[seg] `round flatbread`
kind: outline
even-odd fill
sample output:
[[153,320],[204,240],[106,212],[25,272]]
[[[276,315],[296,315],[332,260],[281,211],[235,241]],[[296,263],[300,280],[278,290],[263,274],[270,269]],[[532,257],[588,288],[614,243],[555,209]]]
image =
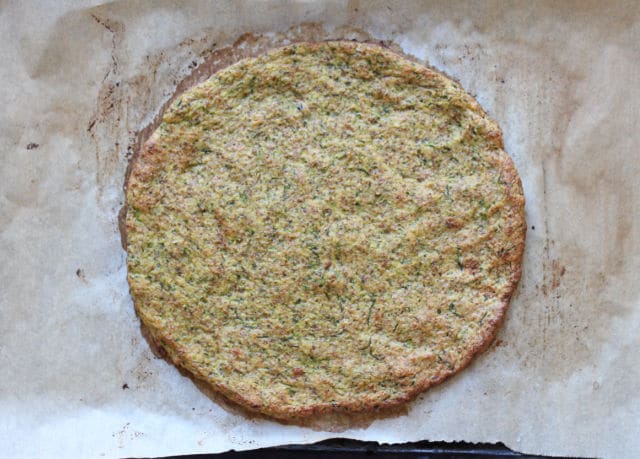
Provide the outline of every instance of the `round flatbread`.
[[493,339],[520,276],[525,234],[524,201],[521,183],[511,159],[504,151],[500,129],[455,81],[378,46],[352,42],[324,42],[291,45],[230,66],[178,97],[164,114],[161,124],[139,153],[128,180],[126,213],[128,279],[136,311],[155,343],[178,365],[225,397],[253,411],[284,420],[336,411],[353,412],[397,406],[462,369]]

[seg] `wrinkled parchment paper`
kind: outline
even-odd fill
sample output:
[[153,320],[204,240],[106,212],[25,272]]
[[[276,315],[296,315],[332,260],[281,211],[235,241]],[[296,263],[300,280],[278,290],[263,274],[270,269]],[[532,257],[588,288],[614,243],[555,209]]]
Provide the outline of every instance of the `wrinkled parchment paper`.
[[[640,4],[636,2],[310,2],[116,2],[103,5],[52,0],[38,3],[0,2],[0,156],[0,448],[2,457],[118,457],[210,452],[321,440],[335,435],[384,442],[427,440],[503,442],[515,450],[530,453],[636,458],[640,453],[640,234]],[[354,427],[338,434],[243,417],[219,407],[163,360],[155,358],[141,334],[127,289],[125,259],[117,226],[127,162],[140,141],[139,131],[151,123],[185,77],[199,70],[215,52],[222,60],[229,45],[250,52],[255,37],[280,43],[290,39],[350,38],[384,40],[460,81],[503,128],[506,146],[522,176],[527,202],[528,233],[523,277],[496,343],[467,370],[411,403],[407,415],[375,421],[368,427]]]

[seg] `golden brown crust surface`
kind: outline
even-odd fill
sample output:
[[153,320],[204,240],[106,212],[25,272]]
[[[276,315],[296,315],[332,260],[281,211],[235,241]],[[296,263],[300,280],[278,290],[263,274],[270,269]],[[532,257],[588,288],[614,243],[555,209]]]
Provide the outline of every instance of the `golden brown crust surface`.
[[462,369],[490,344],[501,323],[520,276],[526,229],[522,185],[511,159],[504,151],[500,129],[459,85],[440,74],[376,46],[350,42],[296,44],[232,65],[179,97],[165,113],[161,125],[143,147],[131,170],[127,191],[128,278],[137,313],[153,339],[174,362],[224,396],[250,410],[281,419],[302,418],[335,411],[357,412],[398,406]]

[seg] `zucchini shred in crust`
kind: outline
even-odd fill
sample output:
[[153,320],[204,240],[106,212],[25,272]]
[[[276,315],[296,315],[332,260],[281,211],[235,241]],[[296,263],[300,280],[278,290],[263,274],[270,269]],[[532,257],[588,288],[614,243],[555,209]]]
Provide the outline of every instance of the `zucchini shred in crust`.
[[218,393],[249,410],[282,420],[300,419],[331,412],[363,412],[397,406],[462,369],[493,340],[520,277],[526,229],[522,186],[511,158],[504,152],[501,131],[459,84],[438,73],[379,46],[354,42],[298,43],[237,62],[177,97],[164,114],[160,125],[143,146],[131,168],[126,193],[126,229],[128,280],[136,312],[150,336],[174,363]]

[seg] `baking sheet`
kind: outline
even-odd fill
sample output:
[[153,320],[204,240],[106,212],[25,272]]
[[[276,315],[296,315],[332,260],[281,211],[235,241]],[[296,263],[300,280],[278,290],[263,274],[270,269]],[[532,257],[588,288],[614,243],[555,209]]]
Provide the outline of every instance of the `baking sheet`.
[[527,200],[528,231],[523,277],[496,343],[464,372],[423,395],[402,415],[346,429],[340,436],[385,442],[432,440],[501,441],[520,452],[576,456],[633,457],[640,454],[640,191],[637,181],[640,171],[640,4],[633,2],[319,2],[170,2],[46,2],[0,2],[0,140],[0,256],[0,446],[5,457],[110,457],[184,454],[317,441],[337,433],[246,418],[216,405],[170,365],[154,356],[141,335],[128,292],[125,262],[117,223],[127,162],[140,140],[140,131],[150,124],[184,78],[201,79],[216,62],[287,40],[339,38],[382,40],[458,79],[503,128],[506,147],[521,174]]

